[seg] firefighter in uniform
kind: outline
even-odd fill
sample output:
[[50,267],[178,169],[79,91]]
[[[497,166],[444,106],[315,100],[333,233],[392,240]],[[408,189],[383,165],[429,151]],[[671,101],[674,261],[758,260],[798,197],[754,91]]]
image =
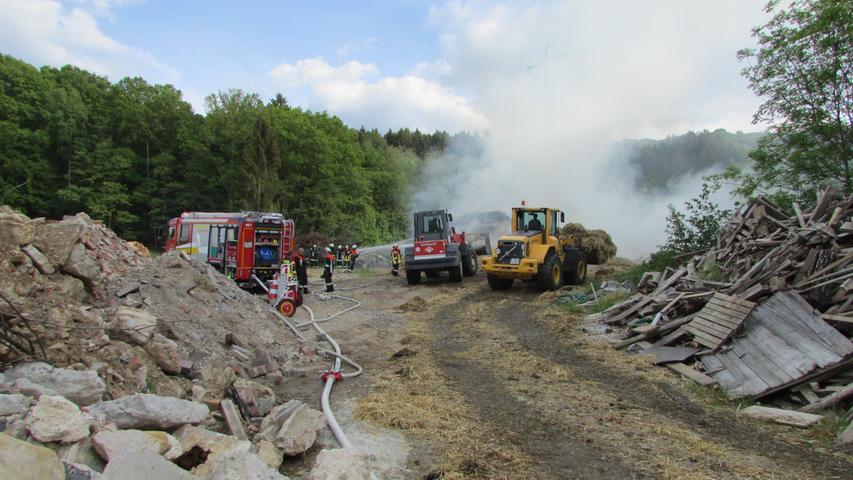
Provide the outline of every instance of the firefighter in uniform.
[[391,256],[392,266],[392,270],[391,272],[393,276],[398,276],[402,258],[402,255],[399,246],[395,243],[392,248]]
[[357,245],[353,244],[351,249],[349,253],[350,256],[349,261],[349,265],[348,267],[350,271],[353,271],[355,267],[358,254]]
[[343,260],[343,256],[344,252],[343,250],[343,246],[339,244],[337,247],[336,256],[337,265],[341,267]]
[[323,277],[325,281],[326,292],[334,292],[334,286],[332,278],[336,263],[336,259],[333,253],[331,248],[327,247],[325,252],[324,265],[324,270]]
[[308,278],[306,258],[304,256],[304,250],[301,246],[297,251],[296,255],[294,256],[293,263],[297,279],[299,292],[303,294],[308,294]]
[[311,248],[309,255],[310,264],[312,268],[316,268],[319,267],[318,247],[315,243]]
[[344,267],[348,267],[350,260],[350,252],[351,248],[350,245],[346,245],[343,252],[343,260],[342,264]]

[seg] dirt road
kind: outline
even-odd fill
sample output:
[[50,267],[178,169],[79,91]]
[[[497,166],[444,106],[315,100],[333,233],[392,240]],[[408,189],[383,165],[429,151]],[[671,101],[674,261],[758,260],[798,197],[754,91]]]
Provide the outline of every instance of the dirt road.
[[654,478],[677,479],[769,478],[777,479],[848,478],[852,465],[850,456],[836,451],[807,432],[735,418],[733,406],[722,405],[704,391],[690,387],[675,376],[648,363],[647,359],[616,351],[596,341],[582,339],[578,319],[562,311],[531,288],[519,285],[508,292],[491,292],[482,277],[466,278],[462,286],[447,284],[445,279],[429,280],[414,288],[379,271],[375,276],[362,275],[340,282],[341,286],[378,281],[367,288],[349,292],[365,302],[364,308],[326,327],[367,370],[367,375],[336,388],[334,404],[341,410],[345,429],[355,432],[355,444],[363,443],[387,478]]

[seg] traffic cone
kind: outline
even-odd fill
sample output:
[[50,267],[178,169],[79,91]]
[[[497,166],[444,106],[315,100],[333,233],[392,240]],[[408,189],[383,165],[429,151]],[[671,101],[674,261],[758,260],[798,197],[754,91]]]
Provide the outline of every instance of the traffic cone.
[[278,286],[279,276],[277,272],[273,278],[270,282],[270,287],[268,293],[268,300],[271,305],[274,305],[277,299],[278,295]]

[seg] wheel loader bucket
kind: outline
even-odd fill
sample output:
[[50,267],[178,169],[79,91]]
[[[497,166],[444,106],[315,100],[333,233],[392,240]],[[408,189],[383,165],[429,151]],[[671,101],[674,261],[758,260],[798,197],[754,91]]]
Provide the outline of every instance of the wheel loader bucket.
[[476,254],[483,256],[490,256],[492,253],[490,238],[489,234],[465,234],[470,236],[470,240]]

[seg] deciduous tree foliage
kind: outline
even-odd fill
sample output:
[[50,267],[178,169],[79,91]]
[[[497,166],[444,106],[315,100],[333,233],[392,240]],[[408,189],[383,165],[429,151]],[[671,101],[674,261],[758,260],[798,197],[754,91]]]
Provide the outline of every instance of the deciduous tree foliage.
[[739,58],[748,63],[743,72],[751,87],[764,101],[753,120],[771,124],[770,134],[763,138],[751,156],[754,161],[753,172],[739,175],[737,171],[729,172],[729,176],[739,177],[742,182],[741,192],[747,196],[760,192],[772,195],[780,202],[800,201],[806,203],[813,201],[816,189],[831,186],[846,193],[853,193],[853,173],[850,168],[853,157],[853,39],[853,3],[848,0],[794,0],[790,2],[768,2],[766,10],[774,15],[767,24],[754,29],[753,34],[759,45],[758,49],[746,49],[739,52]]
[[410,189],[427,153],[445,146],[448,134],[441,132],[431,135],[416,131],[392,146],[380,132],[350,129],[338,117],[292,108],[280,93],[265,105],[258,95],[232,89],[206,97],[207,115],[198,115],[172,85],[152,85],[140,78],[126,78],[115,83],[75,67],[38,69],[9,56],[0,55],[0,202],[22,209],[31,216],[58,216],[84,211],[110,225],[123,237],[153,243],[157,229],[183,211],[232,211],[250,209],[281,211],[296,220],[300,234],[317,233],[362,244],[402,238],[408,227]]

